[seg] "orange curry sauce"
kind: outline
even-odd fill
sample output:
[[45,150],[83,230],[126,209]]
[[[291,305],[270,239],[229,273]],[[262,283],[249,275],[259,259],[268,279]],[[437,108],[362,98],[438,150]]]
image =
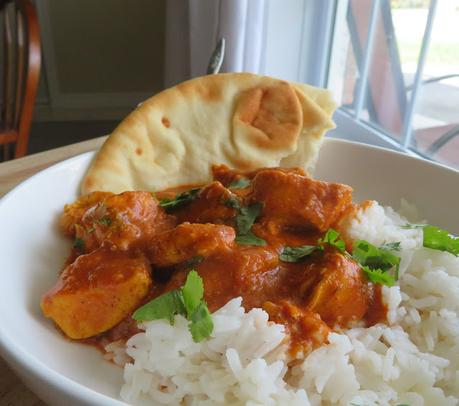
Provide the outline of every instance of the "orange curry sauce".
[[[385,320],[386,309],[382,302],[380,287],[370,283],[357,263],[347,255],[330,246],[315,252],[298,262],[284,262],[279,257],[285,246],[315,245],[328,229],[335,227],[352,206],[352,190],[349,186],[312,180],[300,169],[265,168],[249,173],[235,172],[222,165],[213,167],[214,182],[199,188],[191,201],[165,211],[159,204],[159,199],[175,197],[179,189],[152,194],[148,192],[128,192],[117,194],[97,192],[82,197],[72,204],[65,206],[61,221],[63,232],[75,240],[75,247],[56,285],[44,295],[41,305],[45,315],[51,318],[67,336],[102,347],[113,341],[127,339],[138,331],[131,316],[133,311],[150,300],[170,290],[182,286],[190,269],[195,269],[203,279],[208,309],[213,312],[235,297],[241,296],[246,310],[256,307],[265,309],[273,321],[284,324],[290,335],[292,355],[306,354],[326,341],[329,332],[359,322],[369,325]],[[251,229],[252,233],[265,241],[265,245],[243,245],[235,241],[238,208],[228,202],[232,199],[243,208],[261,202],[262,208]],[[232,188],[231,184],[243,178],[250,180],[244,188]]]

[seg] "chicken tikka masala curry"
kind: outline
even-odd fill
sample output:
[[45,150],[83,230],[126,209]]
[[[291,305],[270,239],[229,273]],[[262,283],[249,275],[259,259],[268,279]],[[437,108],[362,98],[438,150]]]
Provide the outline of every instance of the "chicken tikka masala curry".
[[386,312],[381,296],[380,285],[373,284],[367,277],[361,266],[337,241],[340,221],[353,209],[352,189],[346,185],[313,180],[300,169],[264,168],[248,173],[237,172],[221,165],[213,167],[213,182],[203,186],[187,186],[161,192],[130,191],[119,194],[93,192],[65,206],[61,221],[62,231],[74,241],[74,247],[56,285],[44,295],[41,305],[45,315],[53,320],[66,336],[102,347],[113,341],[127,339],[139,331],[132,315],[135,310],[151,300],[184,284],[190,270],[195,269],[204,282],[204,297],[211,313],[235,297],[242,297],[246,311],[256,307],[263,308],[274,322],[283,324],[290,336],[291,354],[306,354],[326,341],[329,331],[348,327],[358,322],[369,325],[385,320]]

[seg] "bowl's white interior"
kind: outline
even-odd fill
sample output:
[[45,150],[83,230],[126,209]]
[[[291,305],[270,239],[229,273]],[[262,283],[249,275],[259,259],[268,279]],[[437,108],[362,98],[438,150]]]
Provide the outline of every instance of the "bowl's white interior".
[[[99,352],[90,347],[69,342],[60,335],[51,323],[42,316],[39,306],[40,296],[53,284],[70,248],[70,243],[62,238],[57,229],[57,220],[64,204],[75,199],[80,181],[90,161],[92,153],[87,153],[59,164],[29,179],[0,201],[0,266],[3,281],[0,285],[0,342],[4,356],[14,363],[17,369],[31,370],[46,381],[51,370],[96,391],[117,399],[122,379],[122,370],[104,360]],[[418,206],[422,217],[451,231],[459,232],[459,217],[456,212],[459,205],[459,173],[427,162],[418,160],[388,151],[329,138],[323,147],[315,175],[319,179],[347,183],[354,187],[356,200],[371,198],[398,208],[402,197]],[[82,391],[80,387],[64,379],[62,384],[53,384],[63,391]],[[86,392],[86,399],[91,396],[91,392]],[[40,363],[50,368],[40,368]]]

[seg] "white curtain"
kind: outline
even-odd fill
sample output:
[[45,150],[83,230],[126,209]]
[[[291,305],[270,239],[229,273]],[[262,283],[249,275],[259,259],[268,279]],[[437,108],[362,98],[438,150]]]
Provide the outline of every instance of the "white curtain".
[[257,73],[264,73],[265,67],[264,43],[266,36],[267,0],[167,0],[166,5],[166,27],[165,86],[168,87],[189,78],[204,75],[211,55],[219,39],[223,37],[226,41],[225,56],[221,72],[234,72],[243,71]]

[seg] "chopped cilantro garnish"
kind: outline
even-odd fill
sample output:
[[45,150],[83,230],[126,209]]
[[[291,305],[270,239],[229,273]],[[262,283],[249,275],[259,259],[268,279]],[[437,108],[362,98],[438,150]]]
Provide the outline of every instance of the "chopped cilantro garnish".
[[222,202],[228,207],[238,210],[240,210],[241,206],[240,202],[238,198],[234,196],[232,196]]
[[442,251],[448,252],[456,256],[459,256],[459,237],[454,237],[447,231],[438,227],[429,225],[425,225],[423,228],[423,246],[429,248]]
[[323,246],[323,244],[327,244],[331,246],[336,248],[342,252],[345,252],[345,242],[341,239],[339,239],[340,233],[335,230],[331,228],[327,230],[327,231],[323,238],[322,238],[318,240],[318,244],[319,246]]
[[138,309],[133,313],[133,318],[138,321],[146,321],[162,319],[167,319],[172,325],[174,322],[174,316],[178,314],[185,315],[186,311],[181,290],[172,290],[154,299]]
[[459,237],[454,236],[450,234],[447,230],[442,229],[438,227],[427,224],[412,224],[408,223],[400,228],[409,229],[423,228],[423,246],[427,248],[448,252],[456,256],[459,256]]
[[75,238],[73,245],[73,247],[79,250],[84,250],[85,248],[85,244],[83,239],[79,238]]
[[98,223],[108,227],[109,226],[112,224],[112,220],[109,216],[105,216],[98,220]]
[[397,242],[385,243],[380,246],[380,249],[391,251],[400,251],[401,249],[401,242],[399,241]]
[[228,207],[234,208],[237,212],[235,222],[236,220],[236,227],[237,231],[236,242],[243,245],[253,245],[262,246],[266,245],[266,241],[256,236],[251,229],[256,219],[260,214],[263,208],[263,203],[255,203],[246,207],[242,206],[238,198],[233,196],[223,202]]
[[381,269],[372,269],[367,266],[361,266],[364,272],[367,277],[372,283],[377,284],[385,285],[390,287],[394,285],[395,283],[395,278],[385,271]]
[[192,313],[190,319],[189,330],[195,342],[199,342],[208,337],[209,337],[213,330],[213,324],[212,320],[211,315],[205,302],[201,301]]
[[314,252],[318,250],[323,251],[326,245],[333,247],[344,253],[345,253],[345,242],[339,238],[340,234],[335,229],[330,228],[323,237],[318,239],[317,245],[313,246],[307,245],[303,246],[293,247],[286,246],[283,250],[279,257],[281,261],[288,262],[299,262]]
[[237,216],[236,217],[236,224],[239,235],[247,235],[249,232],[256,219],[260,214],[263,208],[262,203],[255,203],[245,207],[241,207]]
[[184,264],[187,267],[192,267],[201,263],[204,259],[204,257],[200,256],[195,256],[185,261]]
[[198,307],[202,300],[204,292],[204,288],[202,279],[195,270],[189,272],[185,283],[181,290],[183,299],[183,303],[186,310],[187,318],[190,319],[194,311]]
[[422,224],[406,223],[406,224],[400,227],[400,228],[405,229],[415,229],[422,228],[426,226],[426,224]]
[[[400,249],[400,242],[390,243],[384,245],[379,248],[363,240],[355,241],[352,258],[359,264],[366,275],[371,282],[389,286],[393,286],[398,278],[398,270],[400,262],[400,258],[391,252]],[[344,254],[349,255],[345,249],[345,242],[339,238],[340,234],[335,229],[329,229],[322,238],[318,239],[316,247],[308,245],[296,247],[285,247],[279,257],[281,261],[288,262],[299,262],[301,261],[316,251],[324,251],[325,245],[328,245],[337,249]],[[387,272],[395,268],[394,276]]]
[[235,239],[236,242],[241,245],[247,245],[264,246],[266,245],[266,241],[261,238],[256,236],[251,230],[247,234],[241,235],[238,234]]
[[306,246],[290,247],[285,247],[279,257],[281,261],[286,262],[299,262],[311,254],[319,248],[316,246],[304,245]]
[[228,187],[230,189],[243,189],[249,186],[251,181],[249,179],[245,178],[241,178],[239,179],[234,181],[229,184]]
[[[364,240],[359,240],[354,243],[353,253],[353,257],[362,267],[370,280],[375,283],[386,284],[391,287],[398,278],[398,271],[400,263],[400,257],[399,257],[386,249],[377,247]],[[390,278],[385,278],[381,276],[383,274],[395,268],[395,272],[394,277],[390,276]],[[370,271],[374,272],[370,275]],[[374,281],[378,279],[378,283]]]
[[196,188],[185,192],[180,193],[173,199],[161,199],[159,205],[165,209],[168,212],[172,211],[183,206],[184,205],[189,203],[195,199],[201,189],[200,188]]
[[175,315],[181,315],[185,317],[189,320],[188,328],[195,342],[198,342],[210,336],[213,330],[213,324],[211,316],[206,303],[203,299],[204,289],[202,279],[195,270],[189,272],[184,286],[180,289],[173,290],[156,298],[135,311],[132,317],[137,321],[147,321],[161,319],[166,319],[173,325]]

